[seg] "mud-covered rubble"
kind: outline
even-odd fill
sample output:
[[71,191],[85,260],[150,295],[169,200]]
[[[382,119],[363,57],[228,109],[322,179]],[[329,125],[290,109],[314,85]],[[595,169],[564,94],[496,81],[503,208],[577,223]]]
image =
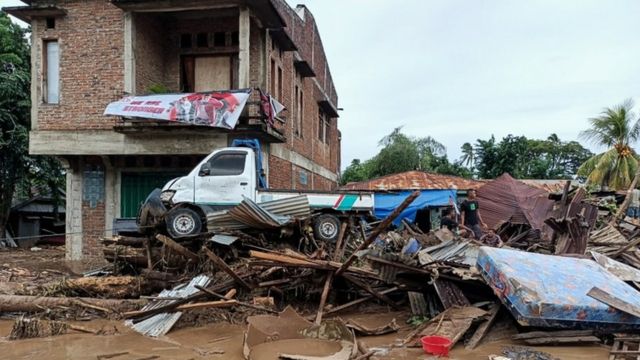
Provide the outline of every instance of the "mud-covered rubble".
[[[176,329],[222,321],[251,325],[255,316],[297,316],[309,327],[326,327],[326,319],[337,319],[337,324],[360,337],[396,333],[401,326],[411,326],[411,331],[386,349],[420,346],[421,337],[439,335],[451,340],[451,348],[459,341],[472,351],[494,327],[507,325],[517,329],[511,341],[532,346],[595,343],[613,345],[613,356],[624,339],[634,339],[636,304],[616,296],[615,289],[594,287],[602,292],[583,291],[594,301],[605,301],[610,311],[622,313],[614,325],[627,324],[623,334],[616,333],[604,318],[597,327],[591,324],[588,313],[560,328],[553,321],[533,326],[512,305],[522,291],[511,287],[528,286],[518,278],[518,271],[527,271],[527,262],[571,264],[569,260],[586,261],[620,282],[625,291],[637,291],[640,276],[637,240],[640,231],[612,223],[610,214],[605,214],[581,191],[571,192],[567,190],[542,217],[557,232],[553,238],[543,239],[533,227],[504,225],[494,231],[497,236],[505,236],[500,249],[490,250],[486,239],[476,240],[442,229],[424,233],[404,219],[396,229],[390,223],[402,210],[404,203],[385,220],[369,222],[353,217],[343,219],[338,240],[334,244],[317,241],[309,224],[289,217],[287,224],[295,223],[294,231],[277,229],[235,229],[185,238],[172,238],[162,234],[139,236],[116,236],[103,239],[104,258],[109,264],[79,276],[75,274],[31,288],[28,295],[16,293],[0,296],[0,312],[17,314],[15,338],[81,331],[66,324],[65,311],[82,309],[84,315],[121,319],[134,330],[149,336],[160,336]],[[339,316],[371,305],[410,313],[409,325],[392,322],[373,328],[339,320]],[[326,355],[334,359],[367,358],[385,351],[367,349],[355,339],[349,347],[328,345]],[[510,251],[520,254],[515,273],[508,271],[496,259]],[[329,340],[312,337],[291,341],[292,350],[301,346],[295,342],[343,342],[335,337]],[[31,272],[6,265],[0,270],[0,276],[23,275]],[[320,355],[293,352],[284,358],[301,358]],[[517,358],[514,351],[504,351],[505,358]],[[540,277],[539,282],[558,281],[552,277]],[[582,230],[575,232],[572,227],[575,222]],[[490,263],[495,269],[480,265]],[[502,285],[494,279],[504,279]],[[584,304],[570,304],[578,308]]]

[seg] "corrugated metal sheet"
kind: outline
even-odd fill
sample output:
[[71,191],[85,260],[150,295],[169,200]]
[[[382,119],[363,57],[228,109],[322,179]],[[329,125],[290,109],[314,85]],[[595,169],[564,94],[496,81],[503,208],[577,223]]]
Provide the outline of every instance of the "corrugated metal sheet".
[[[419,259],[422,265],[423,265],[431,261],[444,261],[472,266],[475,266],[478,254],[478,246],[470,241],[468,240],[449,240],[433,246],[425,248],[419,252]],[[425,256],[422,254],[427,254],[430,256]]]
[[[158,337],[167,334],[183,313],[178,311],[171,313],[161,313],[134,324],[131,320],[127,320],[125,324],[140,333],[147,336]],[[164,290],[157,296],[161,298],[185,298],[199,291],[195,286],[197,285],[203,287],[208,286],[211,280],[207,275],[198,275],[191,280],[188,284],[181,284],[170,290]],[[157,300],[146,305],[140,310],[149,310],[173,303],[176,300]]]
[[447,175],[433,173],[420,171],[408,171],[406,172],[389,175],[366,181],[349,183],[340,188],[343,190],[358,190],[365,191],[388,190],[430,190],[449,189],[453,186],[454,188],[463,190],[470,189],[475,189],[484,184],[484,182],[476,180]]
[[[255,204],[263,210],[277,216],[289,216],[298,219],[304,219],[310,216],[311,212],[307,196],[302,195]],[[250,226],[236,219],[230,214],[230,210],[226,210],[207,215],[207,227],[209,231],[235,230],[248,228]]]
[[506,173],[481,187],[477,191],[477,195],[480,211],[482,218],[489,228],[497,229],[503,224],[509,222],[515,224],[527,224],[536,229],[542,229],[543,235],[550,233],[550,229],[543,223],[547,216],[552,209],[554,202],[548,198],[548,194],[546,191],[529,186],[513,178]]
[[[559,180],[551,179],[553,180],[543,179],[519,179],[517,180],[525,184],[545,191],[551,193],[562,193],[567,180]],[[578,183],[569,179],[573,183]]]
[[636,306],[640,306],[639,292],[591,260],[502,249],[481,247],[476,265],[482,276],[507,308],[521,325],[578,329],[583,328],[594,328],[619,331],[631,329],[640,329],[640,318],[631,315],[611,307],[586,295],[594,286],[602,289],[613,296]]
[[265,210],[251,200],[245,198],[241,203],[228,211],[228,214],[235,220],[252,228],[259,229],[269,229],[281,227],[292,221],[292,217],[287,215],[277,215]]

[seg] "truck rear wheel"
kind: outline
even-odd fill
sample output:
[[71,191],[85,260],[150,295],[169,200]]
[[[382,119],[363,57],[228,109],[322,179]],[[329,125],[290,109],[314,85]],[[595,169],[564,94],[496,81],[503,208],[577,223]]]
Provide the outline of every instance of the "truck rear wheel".
[[316,239],[329,242],[336,242],[338,239],[341,222],[339,218],[334,215],[328,214],[324,214],[315,218],[313,225],[313,229],[314,233]]
[[199,214],[193,210],[188,208],[174,208],[167,214],[166,221],[167,232],[174,238],[178,238],[198,234],[202,231],[202,221]]

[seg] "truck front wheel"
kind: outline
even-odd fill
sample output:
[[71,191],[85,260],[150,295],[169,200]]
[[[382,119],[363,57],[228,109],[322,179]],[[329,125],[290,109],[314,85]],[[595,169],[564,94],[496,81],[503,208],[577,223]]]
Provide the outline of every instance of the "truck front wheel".
[[329,242],[336,242],[338,239],[341,222],[339,218],[333,215],[329,214],[324,214],[315,218],[313,225],[314,234],[316,239]]
[[179,238],[191,235],[195,235],[200,233],[202,229],[202,221],[199,214],[193,210],[188,208],[174,208],[167,215],[166,219],[167,233],[174,238]]

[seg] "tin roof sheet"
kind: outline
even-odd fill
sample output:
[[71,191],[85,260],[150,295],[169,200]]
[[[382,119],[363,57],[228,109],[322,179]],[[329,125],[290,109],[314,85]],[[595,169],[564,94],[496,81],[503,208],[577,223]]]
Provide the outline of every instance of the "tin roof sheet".
[[361,182],[351,182],[340,188],[343,190],[362,190],[366,191],[387,190],[423,190],[448,189],[452,188],[465,190],[468,189],[476,189],[485,183],[482,181],[453,176],[421,171],[408,171],[402,173],[392,174]]

